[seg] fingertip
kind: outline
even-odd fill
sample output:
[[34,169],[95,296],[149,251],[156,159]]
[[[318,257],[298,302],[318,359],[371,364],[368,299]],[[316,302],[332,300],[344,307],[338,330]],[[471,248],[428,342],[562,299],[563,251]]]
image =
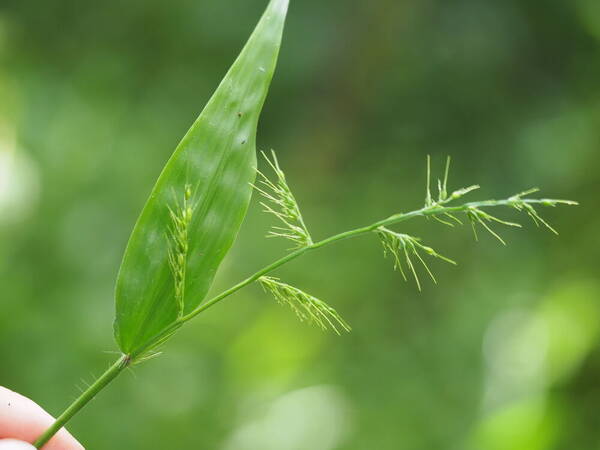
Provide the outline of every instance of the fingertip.
[[[63,427],[48,443],[43,446],[41,450],[84,450],[84,447]],[[4,450],[1,448],[0,446],[0,450]]]
[[[6,388],[0,387],[0,438],[11,438],[0,440],[0,442],[14,440],[5,445],[13,445],[13,442],[34,442],[54,421],[53,417],[31,400]],[[84,448],[64,427],[44,446],[42,450],[83,450]],[[30,445],[27,447],[14,447],[16,448],[30,449],[35,448]],[[12,447],[0,447],[0,450],[11,449]]]
[[47,444],[43,446],[41,450],[84,450],[83,445],[78,442],[65,428],[62,428]]
[[35,450],[35,447],[31,444],[13,439],[2,439],[0,442],[0,450]]

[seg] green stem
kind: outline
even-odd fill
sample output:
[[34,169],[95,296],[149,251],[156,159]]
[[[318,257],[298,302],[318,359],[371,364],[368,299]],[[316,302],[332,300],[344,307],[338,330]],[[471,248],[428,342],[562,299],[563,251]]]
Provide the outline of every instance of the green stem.
[[123,355],[101,376],[85,391],[58,417],[51,427],[46,430],[35,442],[34,446],[39,449],[45,445],[68,421],[88,403],[104,388],[124,370],[130,364],[130,358],[125,355]]
[[[372,232],[380,227],[392,225],[417,217],[424,217],[448,213],[464,212],[472,208],[480,208],[498,206],[513,206],[516,202],[510,198],[506,200],[492,200],[466,203],[462,205],[450,207],[436,204],[406,213],[396,214],[367,226],[347,231],[330,237],[305,247],[298,249],[267,266],[247,278],[204,303],[180,319],[182,324],[190,320],[227,297],[283,265],[312,250],[343,240]],[[531,204],[548,204],[557,200],[537,199],[522,199],[519,201]]]
[[480,208],[500,206],[514,206],[519,203],[553,205],[557,203],[575,204],[572,202],[559,200],[537,199],[520,199],[494,200],[466,203],[459,206],[445,206],[452,198],[440,203],[436,203],[414,211],[396,214],[370,225],[348,231],[335,235],[294,251],[263,268],[247,278],[204,303],[186,315],[181,317],[145,345],[129,355],[124,355],[78,398],[35,443],[36,448],[41,447],[101,390],[105,387],[129,365],[150,349],[161,343],[185,323],[239,290],[278,268],[308,252],[339,241],[366,234],[374,231],[381,227],[393,225],[417,217],[426,217],[449,213],[465,212],[472,208]]

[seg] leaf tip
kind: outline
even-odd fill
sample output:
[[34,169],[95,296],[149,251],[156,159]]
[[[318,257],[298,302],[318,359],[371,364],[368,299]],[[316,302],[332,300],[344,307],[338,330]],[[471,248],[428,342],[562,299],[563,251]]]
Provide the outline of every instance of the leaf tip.
[[270,4],[269,5],[269,9],[273,12],[279,15],[284,16],[286,15],[288,10],[289,4],[289,0],[271,0]]

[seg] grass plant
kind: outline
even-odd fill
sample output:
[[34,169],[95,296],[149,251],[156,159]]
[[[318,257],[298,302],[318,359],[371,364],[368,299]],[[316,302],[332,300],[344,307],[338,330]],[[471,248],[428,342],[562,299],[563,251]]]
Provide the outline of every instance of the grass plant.
[[[316,297],[272,276],[273,271],[305,254],[343,240],[372,235],[380,240],[385,254],[391,257],[395,267],[406,280],[409,274],[421,290],[420,267],[435,282],[435,277],[426,260],[436,259],[454,265],[454,261],[423,243],[422,238],[399,232],[396,227],[409,220],[430,219],[454,228],[468,222],[476,234],[479,227],[504,244],[494,226],[521,227],[516,223],[492,215],[491,211],[503,208],[528,215],[535,224],[556,232],[539,214],[536,206],[576,205],[574,201],[529,197],[538,190],[532,189],[502,199],[464,202],[463,198],[480,188],[474,185],[450,191],[449,184],[450,159],[446,163],[443,175],[437,182],[437,195],[432,194],[430,157],[427,158],[425,203],[422,207],[406,212],[397,212],[378,221],[319,240],[313,239],[275,153],[269,158],[263,153],[267,168],[273,175],[257,171],[255,140],[258,120],[275,68],[289,0],[272,0],[246,45],[201,114],[176,149],[163,170],[134,228],[125,252],[116,287],[115,338],[121,354],[116,362],[70,405],[34,444],[39,449],[99,392],[127,368],[160,354],[161,347],[177,330],[200,314],[248,285],[257,282],[281,304],[288,306],[302,320],[338,334],[351,331],[351,327],[333,307]],[[234,240],[246,214],[254,189],[263,197],[262,208],[277,219],[277,223],[267,236],[289,240],[292,248],[284,255],[213,298],[205,298],[217,270]]]

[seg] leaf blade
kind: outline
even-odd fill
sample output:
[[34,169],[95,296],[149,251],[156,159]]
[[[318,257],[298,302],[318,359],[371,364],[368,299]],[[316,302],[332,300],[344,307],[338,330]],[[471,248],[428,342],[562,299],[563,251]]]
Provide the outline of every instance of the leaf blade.
[[[132,353],[176,321],[179,316],[194,309],[205,297],[219,265],[235,239],[249,205],[256,168],[256,130],[259,117],[275,67],[279,50],[288,0],[272,0],[245,46],[198,118],[184,137],[165,166],[132,232],[117,279],[115,333],[117,343],[124,353]],[[174,256],[168,230],[176,229],[177,213],[189,190],[189,204],[194,206],[185,234],[186,245],[178,246]],[[180,254],[184,257],[182,281],[185,295],[181,308],[176,296],[177,284],[173,264],[177,264]]]

